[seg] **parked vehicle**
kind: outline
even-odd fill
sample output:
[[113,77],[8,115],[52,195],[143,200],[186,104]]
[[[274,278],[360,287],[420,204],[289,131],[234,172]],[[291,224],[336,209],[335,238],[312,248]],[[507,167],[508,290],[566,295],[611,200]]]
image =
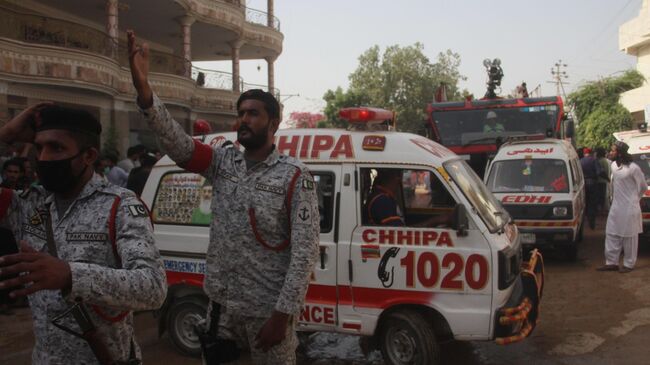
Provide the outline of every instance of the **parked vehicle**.
[[564,250],[571,261],[577,259],[577,244],[582,240],[585,203],[585,184],[578,156],[572,145],[566,141],[554,139],[541,139],[531,140],[531,136],[523,140],[504,143],[486,171],[485,182],[489,189],[498,198],[514,220],[520,230],[521,241],[524,246],[539,247],[556,247]]
[[[315,267],[299,323],[300,331],[327,331],[373,337],[388,364],[436,364],[439,360],[439,341],[453,338],[459,340],[492,340],[505,344],[522,340],[532,332],[538,320],[544,275],[541,255],[535,250],[527,262],[523,263],[519,234],[509,215],[466,163],[448,149],[422,136],[388,131],[351,131],[331,129],[295,129],[278,131],[275,145],[280,152],[298,157],[307,164],[313,174],[319,199],[320,221],[320,256]],[[163,256],[169,284],[168,298],[160,314],[161,331],[167,330],[178,349],[187,354],[197,354],[200,348],[191,327],[204,316],[208,300],[202,290],[205,263],[204,258],[208,243],[211,187],[203,176],[185,172],[165,156],[154,168],[141,197],[151,208],[158,246]],[[403,216],[403,226],[382,226],[369,223],[364,213],[377,174],[386,170],[400,173],[402,183],[395,197]],[[358,108],[341,112],[354,124],[380,122],[389,114],[375,109]],[[205,136],[206,143],[222,146],[226,140],[235,143],[230,148],[238,148],[235,132]],[[448,217],[448,224],[441,226],[423,226],[423,222],[440,215]]]

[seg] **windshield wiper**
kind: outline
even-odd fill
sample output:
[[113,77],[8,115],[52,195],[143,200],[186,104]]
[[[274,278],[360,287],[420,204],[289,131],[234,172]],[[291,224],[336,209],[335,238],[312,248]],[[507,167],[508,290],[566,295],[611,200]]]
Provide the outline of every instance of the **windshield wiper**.
[[471,140],[464,144],[463,143],[463,147],[474,144],[482,142],[495,140],[500,137],[496,136],[498,137],[482,137],[477,139]]

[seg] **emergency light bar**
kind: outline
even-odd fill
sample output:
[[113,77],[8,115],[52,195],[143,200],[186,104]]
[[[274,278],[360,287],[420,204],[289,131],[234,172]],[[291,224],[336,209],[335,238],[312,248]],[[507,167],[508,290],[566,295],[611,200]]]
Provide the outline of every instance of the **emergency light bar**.
[[388,120],[393,124],[394,112],[387,110],[378,108],[362,107],[355,107],[351,108],[344,108],[339,111],[339,117],[346,120],[351,123],[361,123],[382,122]]

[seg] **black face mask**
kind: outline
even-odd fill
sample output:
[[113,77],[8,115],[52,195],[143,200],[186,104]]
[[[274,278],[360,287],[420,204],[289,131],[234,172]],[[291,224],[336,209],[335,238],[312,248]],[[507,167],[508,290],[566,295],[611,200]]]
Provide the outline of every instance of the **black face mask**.
[[86,170],[87,166],[77,175],[73,174],[71,162],[82,154],[83,150],[77,154],[67,159],[44,161],[37,161],[36,168],[39,179],[44,188],[49,191],[55,193],[64,193],[74,187],[79,181]]

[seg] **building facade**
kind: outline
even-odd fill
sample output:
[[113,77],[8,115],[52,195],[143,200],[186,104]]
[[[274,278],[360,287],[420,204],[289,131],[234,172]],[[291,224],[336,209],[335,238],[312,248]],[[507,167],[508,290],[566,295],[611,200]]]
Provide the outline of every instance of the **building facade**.
[[637,62],[636,69],[647,79],[641,87],[626,92],[621,95],[620,102],[631,112],[635,122],[642,122],[645,118],[644,112],[646,105],[650,105],[650,85],[648,82],[650,79],[650,11],[648,0],[643,0],[641,8],[637,17],[621,25],[619,29],[619,48],[627,54],[632,55],[637,57]]
[[[129,145],[144,144],[155,149],[155,138],[141,119],[137,109],[128,63],[126,40],[126,29],[134,29],[140,42],[147,42],[150,47],[150,82],[154,90],[167,105],[174,116],[190,132],[195,119],[206,119],[215,131],[230,130],[236,115],[235,104],[240,92],[252,88],[262,88],[280,95],[274,84],[274,62],[282,51],[283,35],[280,31],[280,23],[273,13],[275,0],[267,0],[267,11],[246,8],[245,0],[40,0],[0,0],[0,122],[4,122],[28,106],[47,100],[88,110],[100,120],[104,130],[103,141],[112,133],[123,156]],[[239,70],[240,60],[265,59],[268,66],[268,85],[248,85]],[[225,61],[232,62],[232,73],[202,70],[192,65],[192,61]]]

